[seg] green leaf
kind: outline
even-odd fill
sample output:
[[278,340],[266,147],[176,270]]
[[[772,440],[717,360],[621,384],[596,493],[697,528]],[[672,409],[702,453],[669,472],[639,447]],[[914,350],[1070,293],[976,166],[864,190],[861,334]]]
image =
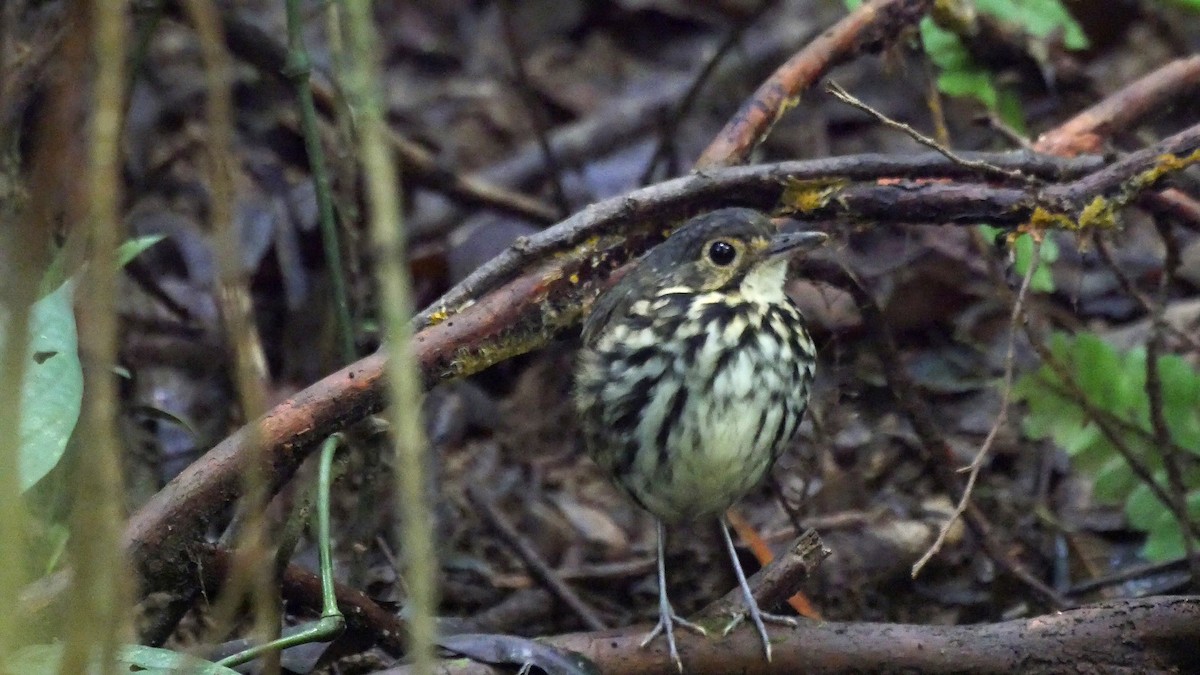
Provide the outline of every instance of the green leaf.
[[[1028,137],[1030,133],[1025,120],[1025,116],[1020,98],[1016,91],[1010,87],[1001,87],[998,91],[999,96],[997,110],[1000,119],[1021,135]],[[1057,244],[1054,248],[1057,252]]]
[[[21,394],[21,416],[19,430],[19,483],[24,493],[57,465],[64,453],[79,416],[83,390],[82,368],[79,360],[75,319],[72,309],[72,283],[67,282],[32,306],[29,321],[29,341]],[[0,333],[1,341],[6,331]]]
[[975,0],[979,11],[993,16],[1003,21],[1015,24],[1035,37],[1045,38],[1058,31],[1062,32],[1064,45],[1069,49],[1078,50],[1087,48],[1088,41],[1082,28],[1059,0]]
[[956,34],[940,27],[930,18],[926,17],[918,25],[923,46],[931,61],[940,68],[948,70],[956,70],[974,66],[974,62],[962,41]]
[[[1150,471],[1157,485],[1166,486],[1161,450],[1148,440],[1151,433],[1148,396],[1146,389],[1146,354],[1144,348],[1122,353],[1093,333],[1075,335],[1053,334],[1047,347],[1087,398],[1088,407],[1105,415],[1115,439],[1101,432],[1084,407],[1070,396],[1056,372],[1046,364],[1018,379],[1012,391],[1016,399],[1024,402],[1030,411],[1023,421],[1024,432],[1032,438],[1051,438],[1068,452],[1077,471],[1092,478],[1094,498],[1100,502],[1123,503],[1130,526],[1147,534],[1142,555],[1157,562],[1182,556],[1185,542],[1176,517],[1134,473],[1114,443],[1118,441]],[[1158,362],[1164,415],[1173,443],[1195,453],[1200,445],[1200,373],[1188,361],[1176,355],[1161,356]],[[1184,464],[1182,478],[1187,494],[1189,518],[1200,521],[1200,467]]]
[[117,259],[119,267],[124,267],[131,261],[139,255],[153,246],[166,238],[166,235],[160,234],[154,234],[131,239],[121,244],[117,250]]
[[1141,483],[1130,493],[1125,504],[1125,514],[1131,526],[1140,530],[1147,531],[1152,528],[1163,511],[1167,510],[1167,506],[1160,501],[1147,484]]
[[998,95],[990,73],[984,69],[975,67],[943,71],[937,78],[938,89],[949,96],[971,97],[976,99],[990,109],[996,109]]
[[145,669],[141,672],[178,673],[184,672],[199,675],[238,675],[237,671],[193,656],[165,649],[130,644],[122,649],[121,659],[123,663]]
[[[957,34],[939,26],[929,16],[920,22],[920,33],[923,47],[932,62],[940,71],[937,80],[938,89],[947,95],[975,98],[1000,115],[1003,120],[1018,130],[1024,130],[1024,119],[1019,100],[1014,92],[1002,90],[995,84],[992,73],[975,62],[970,52]],[[976,9],[1001,21],[1012,24],[1036,38],[1045,38],[1061,32],[1064,45],[1070,49],[1085,49],[1088,45],[1088,40],[1080,25],[1067,10],[1060,0],[975,0]]]
[[1177,444],[1196,454],[1200,454],[1200,373],[1193,369],[1190,364],[1178,355],[1171,354],[1160,357],[1158,364],[1162,391],[1163,411],[1172,440]]
[[1171,512],[1164,509],[1147,532],[1148,536],[1143,546],[1142,556],[1151,561],[1163,561],[1177,559],[1185,555],[1185,547],[1183,537],[1177,520]]
[[[128,240],[120,245],[114,255],[118,268],[122,268],[139,255],[166,238],[166,235],[154,234]],[[66,270],[65,248],[56,251],[49,266],[43,274],[39,284],[39,295],[45,295],[66,281],[70,271]]]
[[[137,668],[140,673],[160,673],[166,675],[182,673],[201,675],[238,675],[237,671],[193,656],[164,649],[135,645],[122,646],[118,659],[127,671]],[[52,675],[58,673],[63,655],[63,645],[59,643],[27,646],[0,662],[0,673],[18,675]],[[89,674],[102,672],[98,663],[92,663],[87,670]]]
[[1139,486],[1139,481],[1122,456],[1114,452],[1109,455],[1107,460],[1095,474],[1093,484],[1093,493],[1096,500],[1103,503],[1119,504],[1128,497],[1133,490]]
[[57,674],[62,655],[62,645],[31,645],[18,650],[0,661],[0,673],[16,675],[52,675]]
[[[1050,265],[1059,258],[1059,247],[1052,237],[1045,237],[1041,247],[1039,265],[1030,281],[1031,290],[1042,292],[1051,292],[1055,289]],[[1032,264],[1034,251],[1034,241],[1030,235],[1026,234],[1017,238],[1014,249],[1015,256],[1014,263],[1014,270],[1023,279]]]

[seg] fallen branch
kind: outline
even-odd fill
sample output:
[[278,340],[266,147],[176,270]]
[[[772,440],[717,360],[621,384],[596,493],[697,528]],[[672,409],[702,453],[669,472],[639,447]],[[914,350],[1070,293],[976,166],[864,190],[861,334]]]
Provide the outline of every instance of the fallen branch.
[[[804,621],[796,628],[769,626],[774,659],[769,663],[761,658],[761,645],[753,631],[739,630],[724,638],[707,638],[684,631],[676,634],[685,672],[697,675],[736,672],[757,675],[791,673],[823,674],[877,672],[965,673],[1134,672],[1200,672],[1200,651],[1194,647],[1200,638],[1200,598],[1188,596],[1161,596],[1152,598],[1109,602],[1038,617],[981,625],[949,626]],[[601,671],[633,675],[675,672],[661,640],[643,649],[638,646],[647,626],[634,626],[612,631],[570,634],[543,639],[546,644],[580,653],[593,661]],[[438,672],[447,675],[493,675],[498,671],[487,665],[460,659],[440,663]],[[400,675],[411,672],[406,667],[380,671],[378,675]]]

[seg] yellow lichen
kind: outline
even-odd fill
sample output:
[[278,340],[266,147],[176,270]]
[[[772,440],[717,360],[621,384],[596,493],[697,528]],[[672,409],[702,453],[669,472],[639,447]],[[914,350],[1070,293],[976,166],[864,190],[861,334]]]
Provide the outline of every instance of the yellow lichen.
[[843,179],[815,179],[811,180],[789,179],[780,200],[783,206],[787,209],[797,213],[811,213],[826,206],[848,182]]
[[450,315],[448,311],[444,308],[439,308],[432,313],[429,318],[429,326],[438,325],[447,319]]
[[1155,166],[1134,176],[1125,186],[1125,201],[1128,201],[1142,191],[1155,183],[1165,175],[1183,170],[1196,163],[1200,163],[1200,149],[1196,149],[1187,156],[1181,157],[1171,154],[1164,154],[1157,157]]
[[1019,230],[1028,232],[1038,238],[1048,229],[1058,229],[1077,230],[1080,226],[1073,220],[1064,214],[1050,211],[1041,206],[1037,206],[1026,225],[1022,226]]
[[1116,220],[1114,207],[1110,201],[1100,196],[1096,196],[1080,213],[1078,220],[1079,229],[1094,228],[1112,228],[1115,224]]

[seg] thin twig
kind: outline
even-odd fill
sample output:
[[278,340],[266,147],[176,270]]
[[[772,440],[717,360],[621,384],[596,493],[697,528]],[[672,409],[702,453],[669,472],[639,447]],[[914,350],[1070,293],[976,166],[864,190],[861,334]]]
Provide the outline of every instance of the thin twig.
[[868,114],[884,125],[902,132],[909,136],[915,141],[943,155],[952,161],[965,167],[974,169],[982,173],[1007,178],[1015,181],[1028,182],[1037,180],[1018,171],[1007,170],[984,161],[974,160],[961,156],[937,141],[917,131],[909,125],[892,119],[853,96],[834,81],[829,81],[826,86],[826,90],[837,99]]
[[[418,325],[427,325],[433,313],[449,312],[495,289],[516,274],[537,266],[541,261],[558,256],[583,243],[610,235],[621,235],[624,242],[630,240],[632,231],[614,231],[614,225],[632,222],[653,224],[680,220],[696,212],[720,206],[739,205],[768,209],[776,207],[787,185],[831,185],[826,206],[852,212],[835,199],[837,186],[850,181],[871,182],[868,191],[886,190],[877,201],[880,211],[856,214],[854,219],[877,218],[895,222],[898,215],[907,211],[898,209],[892,187],[875,185],[879,178],[934,179],[975,177],[978,171],[951,161],[938,152],[901,157],[867,154],[742,167],[711,169],[667,181],[594,204],[553,227],[529,237],[478,268],[418,316]],[[1056,182],[1078,180],[1102,170],[1100,157],[1076,158],[1074,165],[1053,157],[1020,153],[969,153],[967,159],[977,159]],[[960,222],[945,204],[927,209],[945,222],[977,223],[983,218],[999,224],[1001,214],[1012,217],[1014,222],[1027,220],[1036,195],[1016,191],[1004,194],[1011,198],[988,207],[985,194],[974,195],[960,204],[959,209],[971,211]],[[906,204],[913,204],[915,190],[905,189]],[[908,222],[920,222],[924,216],[913,213]],[[737,194],[740,200],[730,200],[727,196]],[[1020,209],[1022,199],[1031,202]],[[800,218],[812,214],[792,214]]]
[[[1124,292],[1136,301],[1143,311],[1153,319],[1156,313],[1156,303],[1137,287],[1129,276],[1120,266],[1115,259],[1108,244],[1103,237],[1100,231],[1093,232],[1092,240],[1101,259],[1113,274]],[[1164,322],[1163,329],[1170,332],[1174,337],[1194,351],[1200,352],[1200,343],[1195,336],[1189,334],[1177,327],[1169,325]]]
[[747,29],[757,21],[778,0],[761,0],[749,14],[739,20],[696,75],[673,110],[667,115],[659,134],[658,142],[638,181],[638,185],[645,185],[650,182],[659,163],[666,155],[676,129],[691,109],[696,99],[722,60],[741,40]]
[[548,137],[548,122],[527,72],[513,20],[516,11],[512,0],[501,0],[499,10],[503,36],[510,58],[518,91],[524,100],[535,136],[550,174],[552,193],[561,217],[566,217],[572,210],[566,194],[563,181],[564,173],[562,165],[550,144]]
[[1010,314],[1009,332],[1002,385],[1000,407],[992,426],[972,461],[965,469],[969,472],[967,482],[952,514],[943,524],[934,542],[912,567],[911,573],[913,578],[917,577],[923,567],[942,547],[951,529],[965,511],[984,462],[1001,428],[1007,420],[1007,415],[1010,402],[1015,365],[1016,340],[1025,300],[1031,281],[1040,263],[1040,254],[1043,243],[1042,239],[1035,239],[1029,267],[1026,271]]
[[1154,477],[1151,469],[1125,440],[1107,415],[1096,406],[1068,368],[1058,360],[1046,346],[1034,326],[1035,321],[1031,317],[1024,325],[1024,330],[1034,350],[1046,365],[1050,367],[1066,392],[1074,402],[1096,426],[1122,457],[1138,479],[1146,484],[1156,498],[1170,509],[1185,530],[1200,539],[1200,525],[1191,522],[1186,513],[1178,510],[1178,506]]
[[1163,348],[1163,338],[1166,324],[1164,314],[1169,291],[1180,263],[1179,242],[1172,231],[1169,223],[1156,219],[1156,225],[1165,250],[1163,268],[1151,323],[1151,332],[1146,348],[1146,378],[1145,389],[1148,400],[1151,426],[1155,439],[1154,447],[1160,455],[1165,470],[1170,497],[1175,501],[1174,510],[1178,517],[1188,520],[1179,524],[1193,586],[1200,586],[1200,560],[1195,557],[1195,536],[1189,533],[1190,514],[1188,504],[1188,490],[1185,484],[1178,454],[1169,447],[1172,435],[1166,420],[1163,399],[1163,388],[1159,364],[1159,356]]
[[[949,447],[927,404],[919,395],[914,384],[902,365],[894,337],[873,297],[854,273],[842,266],[840,276],[843,285],[852,295],[865,323],[870,326],[875,337],[876,349],[893,395],[909,419],[925,453],[925,459],[933,468],[934,474],[943,489],[952,496],[961,495],[962,487],[956,473],[950,467],[953,457]],[[1070,607],[1072,603],[1031,573],[1023,564],[1013,558],[1005,547],[993,536],[991,524],[975,504],[968,502],[962,516],[989,556],[1007,573],[1027,586],[1049,605],[1058,608]]]
[[296,0],[287,0],[285,4],[288,41],[288,58],[285,74],[292,83],[298,98],[303,136],[316,202],[324,252],[330,282],[341,360],[346,363],[353,361],[356,356],[354,324],[352,318],[339,230],[334,214],[332,188],[323,148],[311,81],[311,61],[303,36],[304,27],[299,4]]
[[371,242],[378,253],[375,266],[385,340],[384,351],[391,354],[386,367],[391,402],[386,413],[392,426],[399,508],[399,540],[407,565],[404,571],[409,590],[407,608],[411,640],[409,654],[419,674],[432,672],[436,628],[437,564],[433,541],[433,520],[426,493],[429,449],[421,416],[421,382],[409,348],[414,338],[409,320],[413,309],[412,279],[409,271],[397,167],[388,145],[380,78],[381,49],[369,2],[348,2],[341,5],[346,21],[348,54],[345,86],[358,118],[358,155],[362,164]]

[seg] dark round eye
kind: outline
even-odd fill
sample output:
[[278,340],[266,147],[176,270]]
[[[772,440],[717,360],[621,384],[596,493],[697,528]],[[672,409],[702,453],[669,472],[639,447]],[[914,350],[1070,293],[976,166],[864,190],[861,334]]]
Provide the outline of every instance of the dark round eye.
[[737,250],[730,242],[719,240],[714,242],[709,247],[708,254],[709,259],[715,264],[719,266],[726,266],[732,263],[737,255]]

